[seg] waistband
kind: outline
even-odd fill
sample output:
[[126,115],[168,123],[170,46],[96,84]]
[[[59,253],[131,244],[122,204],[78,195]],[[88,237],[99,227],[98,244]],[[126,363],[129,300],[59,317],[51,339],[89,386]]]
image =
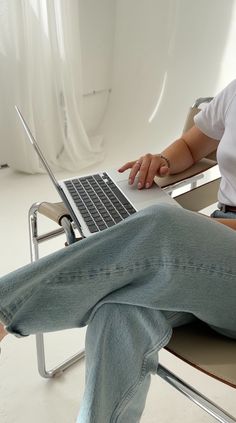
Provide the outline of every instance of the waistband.
[[236,206],[227,205],[222,203],[218,203],[218,208],[223,212],[235,212],[236,214]]

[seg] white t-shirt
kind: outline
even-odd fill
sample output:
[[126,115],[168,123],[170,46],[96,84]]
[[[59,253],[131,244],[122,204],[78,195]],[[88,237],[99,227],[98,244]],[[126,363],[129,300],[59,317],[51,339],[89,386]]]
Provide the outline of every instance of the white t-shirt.
[[229,205],[236,206],[236,80],[234,80],[224,89],[208,104],[206,108],[196,115],[194,119],[196,125],[203,133],[212,138],[220,141],[217,151],[217,159],[220,172],[222,177],[218,194],[218,198],[219,202]]

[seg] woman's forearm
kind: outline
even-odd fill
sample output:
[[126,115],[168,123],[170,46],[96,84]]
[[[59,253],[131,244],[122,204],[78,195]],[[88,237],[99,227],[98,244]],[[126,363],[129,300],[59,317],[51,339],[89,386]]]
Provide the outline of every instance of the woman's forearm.
[[192,154],[183,138],[180,138],[174,142],[164,150],[161,154],[168,159],[170,165],[169,172],[170,174],[174,174],[179,173],[190,167],[194,164],[194,160]]
[[178,139],[165,149],[161,154],[166,157],[169,161],[170,165],[169,173],[172,174],[179,173],[185,170],[216,149],[218,145],[218,141],[210,138],[202,132],[194,125],[191,129],[186,132]]
[[161,154],[146,154],[135,160],[126,163],[118,169],[121,173],[129,169],[130,169],[129,180],[129,184],[133,184],[137,175],[138,178],[138,189],[149,188],[152,186],[155,176],[165,176],[169,174],[173,174],[180,173],[193,165],[193,164],[213,151],[217,148],[217,141],[210,138],[199,130],[195,125],[192,128],[183,134],[180,138],[173,142],[170,146],[163,150]]

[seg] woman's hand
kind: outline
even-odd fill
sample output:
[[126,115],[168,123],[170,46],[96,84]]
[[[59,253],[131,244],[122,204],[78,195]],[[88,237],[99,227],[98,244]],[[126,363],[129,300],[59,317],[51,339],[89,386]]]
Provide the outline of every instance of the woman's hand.
[[169,174],[169,164],[168,159],[164,158],[161,154],[146,154],[137,160],[128,162],[117,170],[121,173],[129,169],[131,169],[129,176],[129,183],[131,186],[134,182],[136,176],[138,175],[138,189],[146,188],[150,188],[152,186],[153,182],[155,176],[165,176]]

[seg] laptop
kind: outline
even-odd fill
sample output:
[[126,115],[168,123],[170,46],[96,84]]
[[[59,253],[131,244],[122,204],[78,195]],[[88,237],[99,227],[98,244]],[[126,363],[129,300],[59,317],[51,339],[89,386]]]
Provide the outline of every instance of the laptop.
[[29,140],[33,146],[41,162],[49,176],[59,195],[69,212],[74,222],[82,237],[87,237],[93,234],[104,230],[117,224],[136,212],[149,206],[162,202],[173,204],[177,204],[171,197],[155,184],[150,189],[138,190],[135,182],[131,187],[128,183],[127,176],[113,169],[88,175],[70,178],[58,181],[55,177],[36,140],[28,126],[19,108],[16,105],[15,108]]

